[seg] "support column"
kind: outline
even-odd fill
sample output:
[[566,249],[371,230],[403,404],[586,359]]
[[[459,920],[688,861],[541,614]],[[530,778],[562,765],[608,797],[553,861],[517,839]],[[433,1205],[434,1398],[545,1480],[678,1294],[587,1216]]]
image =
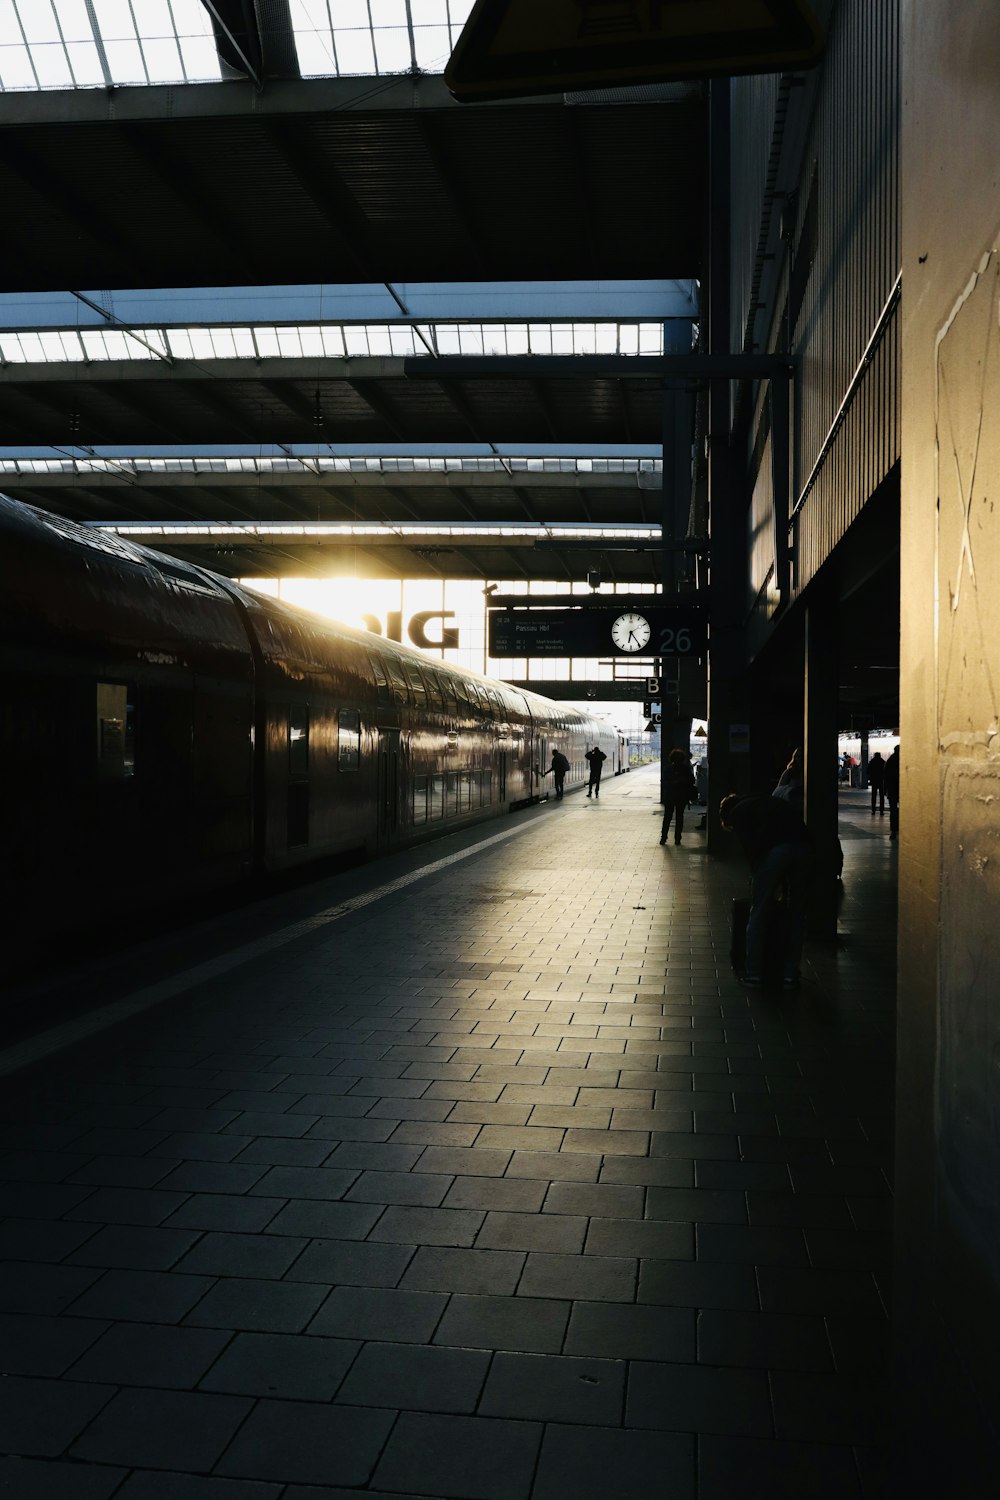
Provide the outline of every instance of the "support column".
[[839,863],[837,742],[838,726],[838,638],[839,612],[836,597],[821,583],[814,583],[809,592],[805,618],[804,727],[805,782],[805,818],[815,843],[816,867],[810,906],[810,930],[813,935],[831,943],[836,940],[839,887],[837,881]]
[[[661,585],[664,596],[673,599],[677,595],[682,554],[678,546],[686,535],[691,493],[691,446],[693,426],[693,405],[691,393],[684,387],[665,392],[663,412],[663,431],[661,509],[662,550],[660,563]],[[666,804],[667,756],[671,748],[678,747],[689,753],[692,720],[679,715],[678,693],[666,695],[665,680],[679,681],[680,663],[678,657],[663,657],[659,662],[661,685],[661,752],[660,801]]]
[[[711,561],[710,582],[709,743],[710,806],[707,826],[709,851],[727,855],[734,849],[731,837],[721,830],[718,820],[718,802],[728,793],[751,791],[749,743],[741,727],[748,723],[748,697],[745,664],[746,538],[746,501],[743,467],[731,444],[730,383],[716,378],[709,387],[708,460]],[[708,298],[709,352],[730,353],[730,81],[721,79],[710,84],[710,212]]]

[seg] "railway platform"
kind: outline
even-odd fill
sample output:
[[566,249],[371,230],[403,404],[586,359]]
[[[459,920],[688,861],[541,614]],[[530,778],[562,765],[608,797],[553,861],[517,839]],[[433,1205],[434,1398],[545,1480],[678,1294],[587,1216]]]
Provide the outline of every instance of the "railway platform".
[[884,1466],[893,1066],[895,846],[860,792],[841,794],[844,888],[838,949],[808,948],[801,991],[743,991],[728,964],[728,903],[747,884],[743,860],[708,861],[701,832],[660,848],[657,766],[604,782],[599,803],[579,794],[279,896],[66,980],[46,1030],[21,1018],[4,1053],[0,1173],[2,1494],[5,1500],[462,1500],[750,1500],[871,1500],[888,1492]]

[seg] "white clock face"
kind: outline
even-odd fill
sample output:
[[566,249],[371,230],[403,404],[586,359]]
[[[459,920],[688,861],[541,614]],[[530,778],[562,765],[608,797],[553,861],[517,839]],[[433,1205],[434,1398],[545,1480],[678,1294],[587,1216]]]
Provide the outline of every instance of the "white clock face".
[[611,632],[613,642],[621,651],[632,652],[639,651],[648,645],[651,634],[650,624],[641,614],[630,612],[622,615],[615,620]]

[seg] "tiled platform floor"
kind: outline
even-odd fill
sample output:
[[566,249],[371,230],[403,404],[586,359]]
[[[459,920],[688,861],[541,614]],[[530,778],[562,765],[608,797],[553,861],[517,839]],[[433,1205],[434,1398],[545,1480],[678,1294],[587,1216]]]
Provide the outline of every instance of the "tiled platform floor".
[[[346,1494],[467,1500],[723,1500],[881,1496],[879,1446],[884,1415],[891,1094],[892,847],[857,793],[844,802],[846,947],[812,955],[809,981],[797,995],[744,994],[728,968],[727,901],[745,879],[740,864],[708,863],[700,833],[661,850],[655,768],[606,783],[599,804],[577,794],[464,839],[489,845],[333,919],[317,919],[205,983],[4,1080],[0,1393],[4,1500],[341,1500]],[[331,903],[375,890],[397,863],[327,882]],[[461,839],[423,851],[425,865],[462,849]]]

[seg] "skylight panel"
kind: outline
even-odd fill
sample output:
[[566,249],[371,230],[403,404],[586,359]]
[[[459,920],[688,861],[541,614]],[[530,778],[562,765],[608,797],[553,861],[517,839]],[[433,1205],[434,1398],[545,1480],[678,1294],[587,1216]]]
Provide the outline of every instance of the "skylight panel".
[[410,71],[442,72],[472,7],[473,0],[377,0],[290,0],[290,12],[300,69],[303,76],[398,74]]
[[217,80],[222,76],[210,16],[200,0],[0,0],[0,88],[5,90],[79,87]]
[[427,26],[415,25],[413,29],[414,48],[417,67],[428,72],[442,73],[452,51],[451,33],[448,26]]
[[240,325],[216,324],[143,328],[116,323],[95,327],[34,329],[0,335],[0,353],[6,361],[39,364],[54,360],[126,360],[158,358],[180,360],[411,357],[462,355],[657,355],[663,352],[662,324],[656,323],[456,323],[396,323]]

